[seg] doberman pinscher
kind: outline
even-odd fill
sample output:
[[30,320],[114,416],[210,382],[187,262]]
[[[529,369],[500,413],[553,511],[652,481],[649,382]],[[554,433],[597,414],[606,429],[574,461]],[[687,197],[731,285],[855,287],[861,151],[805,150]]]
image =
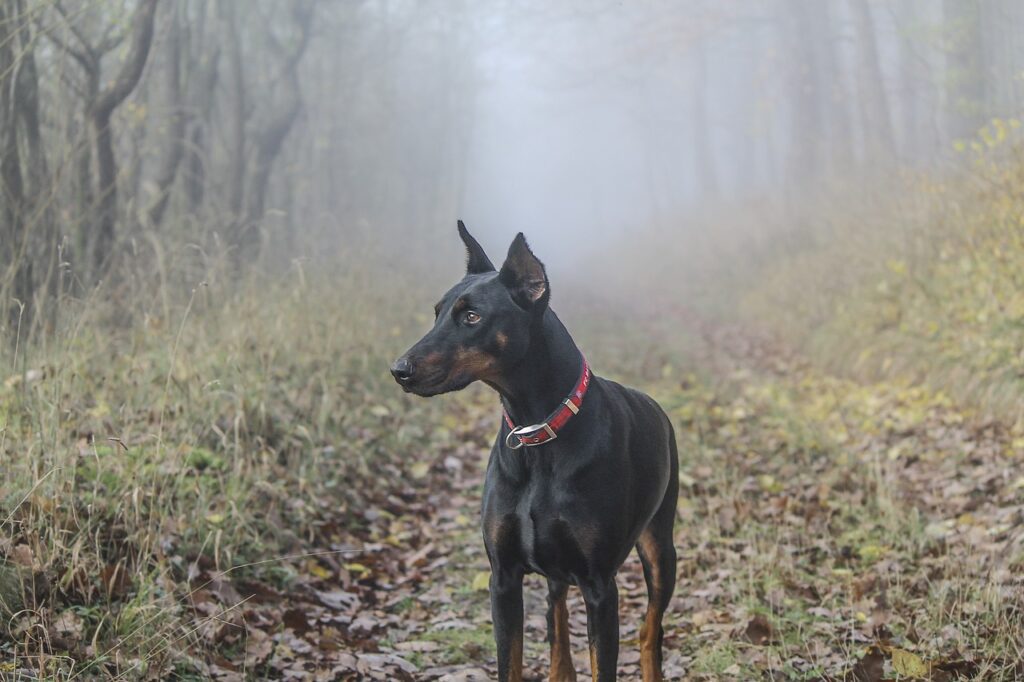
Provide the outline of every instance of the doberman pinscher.
[[590,373],[590,368],[568,332],[549,307],[550,287],[544,266],[532,253],[522,233],[517,235],[499,272],[460,220],[458,230],[468,252],[467,274],[436,303],[434,327],[390,368],[403,390],[425,397],[458,390],[479,379],[500,393],[505,415],[487,466],[482,507],[482,531],[491,568],[490,593],[500,681],[522,679],[524,607],[522,585],[524,574],[534,572],[546,576],[548,638],[551,649],[550,680],[576,680],[570,646],[566,596],[569,584],[579,586],[585,601],[593,680],[615,680],[619,639],[616,573],[634,545],[641,560],[650,600],[640,634],[643,681],[661,680],[663,616],[672,596],[676,574],[673,528],[678,494],[678,460],[673,429],[666,415],[651,397]]

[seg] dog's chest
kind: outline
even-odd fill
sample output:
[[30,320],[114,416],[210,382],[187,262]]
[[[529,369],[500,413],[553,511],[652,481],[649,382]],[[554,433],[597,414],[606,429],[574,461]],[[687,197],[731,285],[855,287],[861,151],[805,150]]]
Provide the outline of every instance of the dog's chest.
[[535,483],[516,490],[506,489],[500,492],[485,511],[484,527],[493,551],[498,551],[504,564],[510,562],[520,563],[526,571],[539,573],[552,578],[571,583],[587,573],[588,565],[587,559],[593,552],[602,531],[577,498],[575,505],[556,484]]

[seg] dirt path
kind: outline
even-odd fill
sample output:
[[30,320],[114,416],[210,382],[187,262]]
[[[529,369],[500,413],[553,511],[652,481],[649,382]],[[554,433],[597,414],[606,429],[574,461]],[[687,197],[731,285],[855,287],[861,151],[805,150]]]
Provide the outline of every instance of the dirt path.
[[[863,386],[823,374],[768,342],[730,329],[705,329],[707,354],[696,363],[714,369],[704,380],[672,366],[648,386],[677,422],[682,462],[680,519],[676,529],[680,579],[668,619],[665,672],[668,679],[933,679],[1020,679],[1024,638],[1024,478],[1020,475],[1024,438],[1007,427],[960,410],[945,396],[894,384]],[[223,678],[458,680],[493,679],[495,670],[487,598],[487,564],[477,530],[482,468],[498,417],[495,402],[453,400],[452,445],[427,454],[404,473],[406,482],[369,506],[337,519],[328,515],[310,546],[316,555],[286,561],[290,578],[278,588],[238,576],[198,575],[194,603],[204,639],[218,646],[210,674]],[[620,574],[621,679],[638,679],[636,636],[646,600],[638,562],[632,557]],[[526,679],[547,679],[542,581],[531,576],[526,587]],[[582,680],[589,677],[584,608],[576,590],[569,594],[574,661]]]
[[[494,416],[469,403],[459,403],[475,426],[455,435],[469,440],[451,451],[438,453],[417,486],[390,496],[382,506],[362,510],[363,529],[344,544],[362,550],[349,552],[337,543],[320,543],[308,556],[286,561],[296,575],[285,591],[257,581],[203,573],[192,599],[208,640],[234,646],[236,657],[218,656],[208,672],[219,679],[239,679],[267,674],[285,679],[488,680],[496,677],[487,591],[487,564],[477,527],[487,433],[494,425]],[[639,563],[634,557],[623,570],[620,581],[623,609],[621,671],[629,679],[639,674],[639,655],[636,645],[637,630],[645,604],[645,591]],[[547,679],[543,583],[535,575],[526,581],[526,679]],[[570,597],[570,625],[580,674],[589,677],[584,604],[575,590]],[[671,654],[666,667],[681,676],[680,654]],[[325,535],[348,535],[331,522],[324,529]]]

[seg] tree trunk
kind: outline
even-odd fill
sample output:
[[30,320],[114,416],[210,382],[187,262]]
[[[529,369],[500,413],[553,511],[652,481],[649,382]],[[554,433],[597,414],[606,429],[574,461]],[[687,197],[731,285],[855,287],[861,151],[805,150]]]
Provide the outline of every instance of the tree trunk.
[[818,0],[800,0],[787,23],[783,33],[785,41],[790,45],[789,66],[790,115],[789,145],[790,149],[785,179],[790,188],[800,191],[806,180],[821,177],[821,146],[824,139],[824,133],[819,98],[821,90],[820,64],[816,60],[812,43],[809,37],[813,31],[811,11],[812,5]]
[[895,150],[895,139],[884,81],[879,59],[875,28],[868,0],[853,0],[852,9],[857,30],[859,49],[859,77],[864,115],[863,127],[868,158],[876,161],[893,158]]
[[246,113],[246,92],[240,40],[238,34],[236,16],[236,6],[233,1],[223,2],[225,26],[227,38],[227,55],[229,74],[229,80],[232,92],[229,102],[229,136],[228,205],[232,220],[238,222],[242,217],[243,197],[245,177]]
[[[0,4],[0,219],[4,224],[0,236],[8,246],[0,263],[0,295],[5,309],[12,298],[26,305],[32,297],[32,261],[29,246],[28,213],[18,133],[19,106],[17,82],[20,78],[21,59],[20,50],[24,47],[17,43],[17,25],[20,20],[13,12],[16,8],[7,4]],[[13,324],[18,321],[18,306],[5,311],[1,322]]]
[[154,227],[158,227],[162,222],[169,200],[172,186],[176,177],[178,168],[183,157],[187,119],[182,98],[181,67],[181,31],[180,7],[175,5],[168,35],[168,62],[166,68],[166,102],[171,107],[170,122],[163,159],[155,179],[157,198],[148,213],[149,222]]
[[851,165],[853,154],[852,125],[850,120],[849,107],[850,99],[836,53],[837,37],[834,27],[834,19],[828,3],[815,0],[807,5],[810,30],[808,36],[812,43],[813,57],[816,64],[815,95],[822,99],[828,145],[821,151],[828,156],[827,161],[833,174],[841,173]]
[[299,86],[298,65],[308,44],[313,16],[314,1],[304,0],[292,5],[293,18],[299,31],[298,41],[282,58],[280,82],[280,94],[275,95],[276,105],[254,135],[254,146],[252,168],[248,180],[246,209],[243,219],[237,227],[236,242],[239,257],[246,258],[258,253],[259,239],[258,229],[264,217],[266,196],[272,167],[281,150],[285,139],[292,128],[301,111],[301,92]]
[[694,54],[694,86],[691,92],[691,112],[692,136],[695,164],[695,178],[698,189],[698,200],[718,198],[719,194],[718,177],[714,157],[712,129],[708,122],[706,103],[708,92],[708,83],[707,44],[703,43],[695,47]]
[[152,42],[154,18],[158,0],[142,0],[136,9],[131,28],[131,42],[127,56],[113,82],[101,91],[90,107],[90,116],[93,129],[96,159],[98,200],[96,231],[92,248],[92,264],[98,274],[113,248],[118,209],[117,190],[117,166],[111,129],[111,118],[114,111],[134,89],[142,74]]
[[199,209],[204,200],[206,185],[206,165],[208,158],[205,147],[213,107],[214,93],[218,78],[218,66],[220,54],[219,45],[205,48],[205,35],[207,4],[201,5],[198,27],[199,38],[197,53],[199,57],[189,63],[189,71],[188,80],[192,113],[187,118],[190,129],[188,133],[188,144],[185,152],[184,187],[189,210],[194,213]]

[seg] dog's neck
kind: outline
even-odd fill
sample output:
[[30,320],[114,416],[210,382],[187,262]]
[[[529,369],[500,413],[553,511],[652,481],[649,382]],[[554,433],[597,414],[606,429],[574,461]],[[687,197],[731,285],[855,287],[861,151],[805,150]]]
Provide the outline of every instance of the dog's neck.
[[503,404],[508,414],[517,426],[525,426],[538,423],[545,419],[572,391],[580,377],[582,357],[572,338],[553,311],[546,309],[533,332],[529,348],[521,361],[507,372],[500,384],[493,387],[501,394]]

